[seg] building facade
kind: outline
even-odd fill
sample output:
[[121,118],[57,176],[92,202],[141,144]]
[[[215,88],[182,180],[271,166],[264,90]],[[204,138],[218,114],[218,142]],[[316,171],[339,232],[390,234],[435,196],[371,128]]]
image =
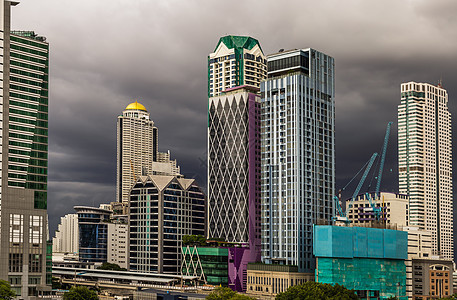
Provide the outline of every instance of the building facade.
[[[395,193],[381,192],[379,197],[375,197],[375,193],[363,194],[356,197],[348,209],[347,217],[355,226],[368,225],[374,222],[379,222],[391,225],[396,225],[400,228],[404,226],[408,226],[408,214],[409,196]],[[377,216],[370,203],[369,197],[372,203],[380,210]]]
[[82,206],[75,206],[74,208],[78,215],[79,235],[79,260],[82,262],[102,263],[107,262],[108,236],[108,224],[112,211],[101,208]]
[[261,84],[261,156],[262,261],[268,263],[276,262],[282,264],[298,266],[299,272],[312,272],[315,268],[315,260],[312,249],[313,224],[320,220],[330,220],[334,213],[334,206],[332,200],[335,188],[335,145],[334,58],[312,49],[304,49],[282,52],[268,56],[268,79]]
[[116,194],[118,202],[128,203],[130,190],[135,182],[137,177],[141,175],[148,175],[152,170],[152,166],[153,162],[157,161],[158,145],[158,129],[154,126],[154,122],[150,119],[150,115],[142,104],[136,101],[127,106],[122,115],[118,116],[117,127],[117,175]]
[[247,268],[247,288],[246,293],[250,296],[252,296],[258,299],[274,299],[278,293],[284,292],[291,286],[303,284],[309,281],[314,281],[314,273],[298,273],[298,266],[265,264],[249,264]]
[[76,254],[79,253],[79,235],[78,214],[68,214],[63,217],[61,217],[61,221],[55,234],[55,236],[52,241],[53,253],[72,253]]
[[260,175],[260,99],[257,89],[244,86],[231,89],[217,97],[209,98],[208,145],[208,238],[222,238],[228,242],[245,243],[258,250],[260,255],[260,185],[258,179]]
[[362,227],[350,227],[315,225],[314,230],[314,252],[317,262],[315,277],[316,282],[342,285],[349,289],[355,290],[360,299],[387,299],[392,296],[402,300],[407,300],[406,291],[406,274],[405,261],[407,257],[407,241],[408,235],[405,231]]
[[208,97],[213,97],[217,96],[222,92],[233,87],[246,85],[259,88],[261,81],[265,79],[267,74],[266,61],[265,57],[258,41],[252,37],[228,35],[220,39],[213,53],[210,53],[208,57]]
[[45,39],[31,31],[10,31],[11,8],[19,2],[0,0],[0,128],[1,132],[0,163],[1,178],[0,183],[0,279],[9,281],[17,295],[25,299],[32,299],[50,289],[51,279],[51,266],[47,264],[48,246],[49,234],[47,230],[47,168],[48,146],[48,80],[49,46]]
[[417,300],[436,299],[442,299],[453,295],[453,262],[450,260],[416,259],[412,259],[412,265],[413,299]]
[[184,235],[205,235],[206,229],[205,213],[206,209],[206,199],[201,189],[193,179],[186,179],[175,176],[151,175],[147,176],[139,176],[130,193],[130,213],[129,217],[130,239],[130,271],[169,274],[180,274],[181,268],[181,253],[182,239]]
[[409,82],[401,84],[401,102],[398,108],[398,136],[399,192],[403,194],[408,194],[410,198],[409,209],[409,225],[432,233],[433,251],[438,255],[451,259],[453,258],[452,169],[451,117],[448,108],[448,92],[440,85],[436,86],[426,83]]
[[408,233],[408,258],[405,262],[406,270],[406,292],[409,299],[412,299],[413,293],[413,285],[416,283],[413,283],[413,259],[432,259],[432,236],[430,232],[423,230],[421,230],[417,227],[405,227],[402,229]]
[[183,246],[182,251],[181,273],[185,276],[197,276],[199,281],[209,285],[220,286],[228,286],[228,272],[229,268],[228,263],[228,248],[217,247]]
[[107,225],[107,262],[119,265],[122,268],[129,269],[129,232],[128,223],[124,222],[120,222],[116,220],[112,219]]

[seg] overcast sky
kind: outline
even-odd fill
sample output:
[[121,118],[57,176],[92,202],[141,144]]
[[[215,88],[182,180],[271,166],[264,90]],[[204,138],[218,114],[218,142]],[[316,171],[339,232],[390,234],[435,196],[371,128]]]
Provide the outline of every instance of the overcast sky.
[[102,202],[115,201],[116,118],[130,102],[137,100],[145,105],[159,130],[159,147],[161,151],[170,150],[186,176],[197,178],[201,186],[206,186],[206,170],[203,162],[206,158],[207,87],[207,55],[213,51],[220,37],[228,34],[247,35],[257,38],[266,54],[286,49],[311,47],[335,57],[336,68],[336,163],[337,187],[341,188],[382,145],[387,121],[394,121],[384,176],[383,190],[397,191],[397,106],[400,100],[400,83],[408,81],[435,83],[442,77],[444,88],[448,89],[450,111],[455,117],[457,93],[457,30],[457,1],[384,0],[380,1],[355,0],[337,1],[265,1],[119,0],[23,0],[13,9],[12,30],[32,30],[47,37],[50,47],[49,165],[48,208],[52,236],[61,215],[74,212],[73,205],[97,205]]

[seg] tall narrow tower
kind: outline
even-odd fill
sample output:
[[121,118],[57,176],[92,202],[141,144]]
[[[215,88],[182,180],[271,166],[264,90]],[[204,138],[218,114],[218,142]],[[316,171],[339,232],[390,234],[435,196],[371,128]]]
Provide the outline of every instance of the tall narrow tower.
[[261,154],[262,244],[262,260],[267,263],[275,263],[298,266],[299,272],[314,272],[316,260],[313,256],[312,227],[317,221],[330,220],[334,214],[333,197],[335,181],[335,143],[334,58],[312,49],[302,49],[276,53],[268,56],[268,79],[261,83]]
[[409,225],[432,232],[433,252],[449,259],[453,259],[453,239],[452,162],[451,131],[451,117],[447,107],[448,101],[448,93],[440,84],[437,86],[426,83],[409,82],[401,84],[401,102],[398,108],[398,148],[399,170],[399,193],[409,194]]
[[52,249],[48,247],[47,216],[47,170],[48,148],[48,70],[49,46],[45,38],[37,35],[32,31],[10,31],[10,7],[19,3],[0,0],[0,127],[2,134],[0,152],[0,279],[9,281],[18,296],[25,299],[35,299],[39,292],[50,290],[51,278],[51,261],[46,258]]
[[158,129],[154,126],[154,122],[150,119],[150,115],[142,104],[136,101],[127,106],[122,115],[118,116],[117,129],[117,175],[116,194],[118,202],[128,203],[130,190],[139,176],[151,174],[153,167],[153,163],[157,161],[158,151]]
[[260,102],[259,85],[266,75],[266,60],[257,40],[250,37],[227,36],[221,38],[214,53],[209,54],[209,65],[208,144],[208,238],[221,238],[229,242],[243,244],[244,248],[230,249],[229,286],[234,290],[245,291],[247,263],[260,261]]

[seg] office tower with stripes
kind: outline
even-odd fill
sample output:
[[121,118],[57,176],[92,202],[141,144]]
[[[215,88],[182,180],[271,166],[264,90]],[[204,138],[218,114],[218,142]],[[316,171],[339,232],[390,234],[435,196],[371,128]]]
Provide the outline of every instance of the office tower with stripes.
[[313,223],[329,221],[334,214],[334,206],[332,200],[335,188],[335,89],[334,58],[313,49],[298,49],[300,50],[283,51],[268,56],[268,79],[261,84],[261,154],[262,248],[262,262],[289,265],[297,265],[299,272],[313,273],[315,268],[315,259],[313,255]]
[[453,203],[452,180],[452,156],[451,117],[448,107],[448,94],[441,84],[435,85],[410,81],[401,85],[401,101],[398,107],[398,137],[399,193],[409,194],[409,225],[432,233],[432,243],[434,253],[448,259],[453,259]]
[[11,31],[10,26],[11,8],[19,2],[0,0],[0,61],[0,123],[2,134],[0,151],[0,166],[1,170],[0,193],[0,279],[9,281],[13,289],[20,298],[31,299],[50,290],[51,278],[51,267],[50,254],[53,248],[48,244],[47,215],[47,170],[48,148],[48,80],[49,46],[44,37],[39,36],[32,31]]

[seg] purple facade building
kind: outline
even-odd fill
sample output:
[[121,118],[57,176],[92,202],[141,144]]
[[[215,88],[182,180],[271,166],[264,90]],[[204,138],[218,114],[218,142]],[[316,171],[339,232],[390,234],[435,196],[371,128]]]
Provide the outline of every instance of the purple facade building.
[[251,86],[241,86],[229,89],[223,93],[209,99],[208,140],[208,239],[217,238],[232,243],[238,243],[237,247],[229,247],[229,281],[229,287],[237,291],[245,291],[247,264],[251,262],[259,262],[261,249],[260,232],[260,144],[260,102],[259,89]]

